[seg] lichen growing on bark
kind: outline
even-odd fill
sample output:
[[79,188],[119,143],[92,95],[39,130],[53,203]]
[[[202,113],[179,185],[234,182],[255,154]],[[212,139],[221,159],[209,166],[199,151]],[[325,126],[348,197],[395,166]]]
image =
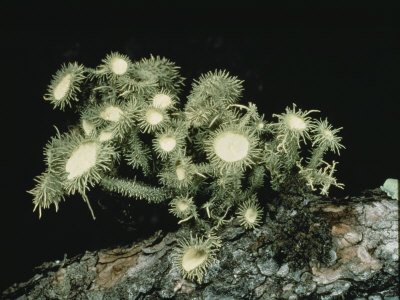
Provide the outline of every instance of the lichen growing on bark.
[[[280,114],[272,114],[277,120],[266,122],[254,103],[239,104],[243,88],[243,82],[223,69],[201,75],[199,79],[194,81],[186,102],[180,94],[184,80],[175,64],[167,59],[153,56],[139,61],[133,61],[125,55],[115,52],[108,55],[97,68],[89,68],[75,63],[64,66],[56,73],[49,87],[46,99],[52,102],[56,109],[74,105],[81,118],[75,128],[62,134],[58,132],[44,148],[46,170],[34,180],[38,183],[30,192],[39,215],[53,203],[57,210],[64,197],[78,192],[88,205],[94,217],[87,193],[97,184],[106,192],[117,192],[121,195],[156,203],[166,201],[170,202],[170,212],[176,216],[178,223],[188,224],[199,241],[218,240],[218,230],[234,218],[239,218],[245,229],[253,229],[262,223],[262,214],[268,212],[268,200],[258,194],[260,188],[265,187],[275,191],[302,194],[318,189],[325,196],[332,185],[343,189],[343,184],[337,182],[334,176],[336,162],[328,163],[323,160],[324,154],[329,151],[339,154],[341,138],[337,134],[341,128],[333,129],[327,120],[319,121],[312,116],[317,110],[302,110],[293,105]],[[208,259],[213,256],[191,248],[191,243],[181,243],[176,252],[182,254],[183,265],[179,268],[186,277],[200,281],[211,263]],[[292,216],[294,223],[302,222],[306,230],[314,230],[304,211]],[[325,253],[323,249],[315,249],[309,238],[305,238],[302,252]],[[119,170],[124,166],[130,166],[140,178],[124,178]],[[220,245],[215,242],[209,242],[206,248],[209,254],[217,251]],[[304,158],[305,149],[312,153]],[[291,247],[290,241],[286,241],[285,247]]]

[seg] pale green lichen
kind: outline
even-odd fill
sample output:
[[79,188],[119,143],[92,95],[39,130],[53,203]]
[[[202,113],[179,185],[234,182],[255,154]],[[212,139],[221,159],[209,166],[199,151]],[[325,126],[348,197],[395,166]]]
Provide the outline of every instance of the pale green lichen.
[[[64,66],[54,76],[45,99],[51,101],[55,108],[63,109],[75,102],[81,118],[75,129],[51,138],[44,150],[47,170],[35,179],[36,185],[31,191],[35,208],[39,210],[39,215],[53,203],[58,210],[61,199],[78,192],[89,205],[87,193],[94,185],[100,185],[103,190],[154,203],[169,201],[169,211],[178,218],[177,222],[188,224],[198,237],[179,240],[175,253],[174,266],[181,271],[184,277],[201,281],[207,269],[215,259],[217,249],[222,245],[218,235],[218,229],[237,216],[244,227],[251,230],[262,223],[262,215],[268,200],[256,195],[261,187],[270,186],[273,190],[282,192],[305,193],[318,189],[325,196],[332,185],[343,189],[343,184],[337,182],[334,176],[336,162],[328,163],[323,160],[324,154],[329,151],[339,155],[341,138],[337,134],[341,128],[334,129],[326,120],[318,120],[312,117],[316,110],[301,110],[294,104],[286,109],[284,113],[271,115],[277,118],[276,122],[267,122],[254,103],[238,104],[244,87],[241,80],[224,70],[218,70],[201,75],[192,85],[192,89],[184,106],[180,93],[184,80],[179,73],[179,67],[167,59],[153,56],[136,62],[124,55],[115,52],[108,55],[97,68],[87,68],[76,63]],[[129,166],[143,179],[123,178],[118,170],[122,166]],[[303,155],[307,149],[311,152],[308,158]]]
[[72,107],[72,101],[78,101],[77,93],[81,92],[80,86],[85,78],[85,69],[83,65],[78,65],[75,61],[74,63],[70,63],[62,65],[61,69],[57,71],[48,87],[48,91],[44,98],[45,100],[49,101],[53,104],[54,108],[59,108],[63,111],[65,107]]
[[393,199],[399,200],[399,180],[397,179],[389,178],[385,180],[384,184],[379,188],[383,191],[390,197]]

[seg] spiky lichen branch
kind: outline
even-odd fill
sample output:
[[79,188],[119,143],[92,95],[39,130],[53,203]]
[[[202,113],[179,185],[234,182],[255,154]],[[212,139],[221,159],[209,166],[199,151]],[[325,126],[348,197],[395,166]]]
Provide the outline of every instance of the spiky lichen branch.
[[122,196],[126,196],[139,199],[144,199],[152,203],[158,203],[162,202],[170,197],[168,193],[160,188],[156,188],[152,186],[139,182],[136,180],[129,180],[117,178],[109,177],[102,177],[100,184],[106,190],[110,192],[115,192],[121,194]]

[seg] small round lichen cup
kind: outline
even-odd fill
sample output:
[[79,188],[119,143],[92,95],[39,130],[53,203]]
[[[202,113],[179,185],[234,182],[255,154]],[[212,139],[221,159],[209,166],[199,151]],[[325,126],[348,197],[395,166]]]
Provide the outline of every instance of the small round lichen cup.
[[107,78],[112,81],[116,80],[120,77],[127,75],[132,66],[132,63],[128,56],[121,54],[117,52],[112,52],[103,59],[101,64],[96,71],[96,75]]
[[211,137],[205,143],[205,149],[209,160],[219,168],[217,169],[226,170],[242,170],[254,163],[254,159],[260,154],[260,149],[256,146],[258,142],[258,138],[247,129],[243,129],[238,126],[227,126],[217,130],[211,134]]
[[183,181],[186,177],[186,170],[183,166],[179,165],[178,165],[175,170],[176,176],[179,181]]
[[252,195],[250,198],[240,205],[236,213],[241,225],[247,229],[253,229],[261,224],[261,220],[263,211],[261,207],[259,205],[256,195]]
[[163,135],[165,136],[161,136],[159,140],[159,144],[161,149],[166,152],[170,152],[174,149],[177,144],[177,140],[176,140],[175,136],[171,135]]
[[100,112],[100,117],[105,120],[108,121],[114,122],[118,122],[123,114],[123,112],[119,107],[111,105],[110,105],[106,107]]
[[239,161],[243,159],[248,155],[249,149],[250,144],[248,138],[243,134],[239,132],[232,131],[228,131],[222,133],[215,138],[214,147],[215,152],[217,156],[221,158],[221,160],[228,162],[235,162]]
[[80,65],[76,63],[69,63],[66,65],[62,65],[61,69],[54,75],[48,88],[47,94],[43,98],[53,104],[54,108],[59,108],[63,111],[67,107],[72,107],[72,101],[77,101],[79,100],[77,96],[80,90],[80,87],[85,78],[85,69],[83,65]]
[[115,57],[111,59],[109,65],[110,63],[110,68],[113,73],[117,75],[122,75],[126,73],[128,69],[128,62],[124,59],[120,57]]
[[277,134],[277,138],[280,142],[277,147],[278,151],[282,151],[286,153],[289,151],[293,151],[295,149],[290,149],[295,145],[300,148],[300,140],[306,141],[306,139],[310,139],[310,132],[315,128],[315,124],[311,117],[307,115],[313,112],[318,112],[318,110],[303,111],[299,108],[296,112],[296,106],[293,102],[293,108],[286,107],[285,113],[279,114],[273,114],[273,116],[278,118],[278,122],[270,125]]
[[184,219],[188,217],[193,214],[193,213],[196,209],[196,205],[195,205],[192,197],[186,196],[178,196],[171,200],[169,204],[170,207],[169,212],[176,216],[177,218]]
[[87,142],[81,144],[74,150],[69,158],[66,163],[65,170],[67,174],[67,179],[71,180],[79,176],[81,176],[95,166],[97,158],[97,153],[98,149],[96,142]]
[[152,102],[151,102],[153,106],[159,108],[163,109],[167,109],[173,106],[174,102],[173,99],[174,98],[166,93],[157,93],[151,98]]
[[178,246],[175,250],[173,254],[174,265],[174,269],[178,269],[185,279],[186,278],[191,280],[195,280],[201,283],[208,269],[216,259],[215,249],[215,245],[212,237],[204,240],[203,238],[195,237],[190,236],[190,239],[181,238],[178,242]]
[[160,108],[151,106],[142,109],[142,110],[140,119],[139,124],[143,132],[148,133],[153,133],[166,127],[168,119],[169,119],[168,116],[164,110]]
[[155,109],[151,109],[146,112],[146,116],[145,117],[147,122],[151,125],[156,125],[163,121],[163,116],[161,112]]

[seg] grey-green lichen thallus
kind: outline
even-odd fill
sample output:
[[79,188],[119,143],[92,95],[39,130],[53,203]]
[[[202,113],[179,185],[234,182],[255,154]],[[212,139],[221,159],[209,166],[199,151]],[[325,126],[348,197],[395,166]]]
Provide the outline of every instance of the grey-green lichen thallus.
[[[262,187],[270,187],[274,191],[304,193],[317,190],[325,196],[332,185],[343,189],[343,184],[337,182],[334,175],[337,162],[326,163],[322,158],[328,150],[337,155],[343,146],[337,132],[342,128],[334,129],[327,120],[315,119],[316,110],[301,110],[294,104],[281,114],[272,114],[273,119],[267,122],[254,103],[239,104],[243,88],[243,81],[223,70],[205,73],[193,82],[191,91],[184,102],[180,93],[184,80],[175,64],[167,59],[156,57],[134,61],[125,55],[115,52],[106,56],[97,68],[89,68],[75,62],[64,65],[54,75],[44,99],[50,102],[56,110],[74,106],[80,114],[80,120],[73,129],[61,134],[56,127],[56,135],[50,139],[44,149],[46,170],[35,178],[36,186],[28,192],[33,195],[34,210],[38,209],[39,215],[53,203],[57,211],[61,201],[67,196],[79,193],[95,218],[86,193],[94,186],[101,186],[103,190],[154,203],[169,202],[169,211],[177,218],[177,222],[189,225],[194,234],[179,241],[174,256],[174,269],[180,270],[183,277],[201,282],[208,268],[216,259],[216,254],[222,243],[217,231],[235,217],[246,229],[251,230],[261,224],[268,199],[261,199],[257,194]],[[123,178],[119,172],[120,165],[128,165],[144,178],[148,178],[153,184],[133,178]],[[304,149],[308,149],[310,155],[303,157]]]

